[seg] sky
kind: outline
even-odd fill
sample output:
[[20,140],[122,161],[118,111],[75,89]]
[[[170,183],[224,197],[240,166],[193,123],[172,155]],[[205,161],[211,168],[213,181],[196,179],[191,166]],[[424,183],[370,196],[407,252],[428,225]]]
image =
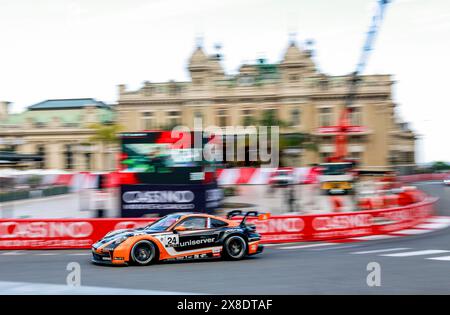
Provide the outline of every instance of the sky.
[[[314,39],[315,61],[320,71],[330,75],[344,75],[354,71],[376,4],[376,0],[188,0],[19,0],[0,0],[0,100],[13,102],[12,110],[17,113],[28,106],[46,99],[91,97],[110,103],[118,101],[117,84],[126,84],[129,89],[138,89],[144,81],[158,82],[172,80],[188,80],[187,62],[200,36],[206,53],[214,53],[216,44],[222,45],[223,65],[227,73],[236,73],[240,64],[263,57],[272,62],[279,62],[289,42],[290,34],[295,33],[300,46],[310,39]],[[395,81],[394,98],[399,114],[419,136],[417,155],[418,162],[441,160],[450,161],[449,129],[444,127],[449,123],[450,105],[448,93],[450,68],[450,0],[394,0],[389,7],[364,74],[392,74]]]

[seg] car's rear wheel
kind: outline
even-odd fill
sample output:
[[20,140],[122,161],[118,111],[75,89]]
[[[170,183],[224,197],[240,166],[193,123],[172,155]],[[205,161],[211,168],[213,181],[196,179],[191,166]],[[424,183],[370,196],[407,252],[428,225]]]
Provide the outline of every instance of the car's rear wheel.
[[147,240],[142,240],[140,241],[139,241],[135,244],[134,245],[131,250],[131,258],[134,263],[138,265],[148,265],[155,261],[156,253],[157,253],[155,245],[151,242]]
[[223,251],[224,255],[224,258],[231,260],[239,260],[245,257],[245,256],[247,252],[247,245],[246,241],[240,236],[236,235],[230,237],[225,240]]

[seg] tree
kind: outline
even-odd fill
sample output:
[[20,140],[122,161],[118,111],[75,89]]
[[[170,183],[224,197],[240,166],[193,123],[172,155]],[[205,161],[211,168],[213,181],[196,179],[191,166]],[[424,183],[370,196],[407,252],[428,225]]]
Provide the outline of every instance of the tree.
[[[315,139],[312,135],[305,133],[295,132],[293,129],[292,132],[286,133],[280,133],[279,138],[280,164],[283,164],[283,159],[285,155],[285,150],[289,148],[293,148],[314,151],[316,152],[318,149],[317,144]],[[278,118],[275,113],[275,110],[268,110],[264,111],[261,119],[257,119],[253,117],[244,117],[244,126],[252,126],[250,125],[258,126],[265,126],[269,127],[273,126],[277,126],[281,129],[285,129],[287,130],[292,129],[290,124]],[[268,131],[268,139],[270,137],[271,128]]]
[[[94,134],[88,139],[92,142],[100,143],[106,147],[107,149],[111,149],[114,145],[119,143],[119,137],[118,135],[123,129],[121,125],[114,123],[109,124],[99,123],[94,123],[88,126],[88,127],[94,131]],[[104,154],[102,157],[104,167],[106,167],[106,158]]]
[[433,171],[443,171],[450,170],[450,164],[449,164],[445,162],[439,161],[435,161],[431,166],[431,167]]

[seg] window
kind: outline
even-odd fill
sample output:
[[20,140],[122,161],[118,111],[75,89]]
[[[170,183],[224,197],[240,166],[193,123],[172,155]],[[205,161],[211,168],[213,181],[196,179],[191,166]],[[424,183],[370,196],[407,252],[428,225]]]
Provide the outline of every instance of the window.
[[297,82],[299,79],[299,75],[297,74],[290,74],[289,77],[289,81],[292,82]]
[[200,110],[196,110],[194,113],[194,118],[203,119],[203,114]]
[[324,107],[326,108],[320,108],[319,111],[319,122],[320,126],[331,126],[332,124],[332,108],[328,107]]
[[322,152],[321,154],[320,152],[320,157],[321,163],[326,163],[331,154],[326,152]]
[[85,152],[84,157],[85,155],[85,160],[86,170],[92,170],[92,153],[90,152]]
[[319,80],[318,85],[321,90],[326,90],[328,88],[329,84],[328,80],[325,78],[323,78]]
[[349,155],[350,159],[358,161],[362,160],[361,159],[361,152],[351,152]]
[[143,92],[144,90],[144,95],[147,96],[151,96],[153,93],[154,88],[153,87],[150,82],[145,82],[144,85]]
[[253,118],[252,114],[252,110],[247,109],[242,111],[242,122],[243,126],[250,126],[252,123]]
[[38,166],[40,169],[44,169],[45,167],[45,161],[46,157],[45,146],[43,145],[38,145],[37,150],[37,155],[42,157],[42,161],[39,161]]
[[290,126],[296,126],[300,125],[301,122],[300,111],[299,109],[293,109],[291,112],[290,122]]
[[265,124],[269,125],[277,122],[278,120],[278,111],[275,109],[265,109],[263,113],[263,120]]
[[154,113],[152,112],[144,112],[142,113],[143,125],[143,129],[146,130],[151,130],[156,128]]
[[173,127],[174,126],[180,125],[181,119],[181,115],[180,111],[172,110],[174,111],[170,111],[167,113],[168,119],[168,125]]
[[33,127],[38,128],[44,128],[46,127],[46,123],[45,122],[37,121],[33,123]]
[[361,126],[362,124],[361,112],[361,108],[359,107],[352,107],[350,111],[349,118],[350,124],[356,126]]
[[175,223],[180,219],[181,215],[179,214],[172,214],[165,216],[158,220],[146,226],[145,229],[146,230],[160,231],[164,231]]
[[191,217],[193,218],[188,218],[179,224],[179,226],[181,226],[189,230],[195,230],[202,229],[206,229],[206,218],[202,217]]
[[65,168],[69,170],[73,169],[73,158],[72,145],[69,144],[65,146],[65,154],[64,152],[65,158]]
[[249,74],[244,74],[243,76],[239,78],[239,84],[243,86],[249,86],[254,84],[254,79],[253,77],[248,75]]
[[181,89],[178,85],[174,84],[171,84],[169,87],[169,93],[171,96],[175,96],[179,94],[181,90]]
[[225,222],[217,219],[210,219],[210,227],[213,228],[218,228],[223,227],[228,225],[229,224]]
[[350,143],[354,143],[359,144],[365,139],[361,136],[349,136],[348,138],[348,142]]
[[228,111],[224,109],[220,109],[217,114],[218,120],[218,125],[221,127],[225,127],[229,125],[228,116]]
[[196,85],[203,85],[203,79],[199,78],[194,78],[193,80],[193,84]]

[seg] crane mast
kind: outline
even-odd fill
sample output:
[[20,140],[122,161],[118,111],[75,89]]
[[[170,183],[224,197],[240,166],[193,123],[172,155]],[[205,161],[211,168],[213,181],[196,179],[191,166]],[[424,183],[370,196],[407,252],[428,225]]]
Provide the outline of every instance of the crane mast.
[[351,106],[356,97],[358,85],[360,79],[359,77],[363,72],[367,64],[368,58],[374,46],[374,42],[379,30],[384,17],[387,6],[392,0],[378,0],[377,10],[372,19],[372,22],[369,29],[356,69],[351,76],[350,85],[344,108],[339,119],[338,129],[335,140],[335,150],[334,155],[330,158],[330,162],[343,161],[347,155],[347,135],[351,126],[349,121],[349,117],[352,110]]

